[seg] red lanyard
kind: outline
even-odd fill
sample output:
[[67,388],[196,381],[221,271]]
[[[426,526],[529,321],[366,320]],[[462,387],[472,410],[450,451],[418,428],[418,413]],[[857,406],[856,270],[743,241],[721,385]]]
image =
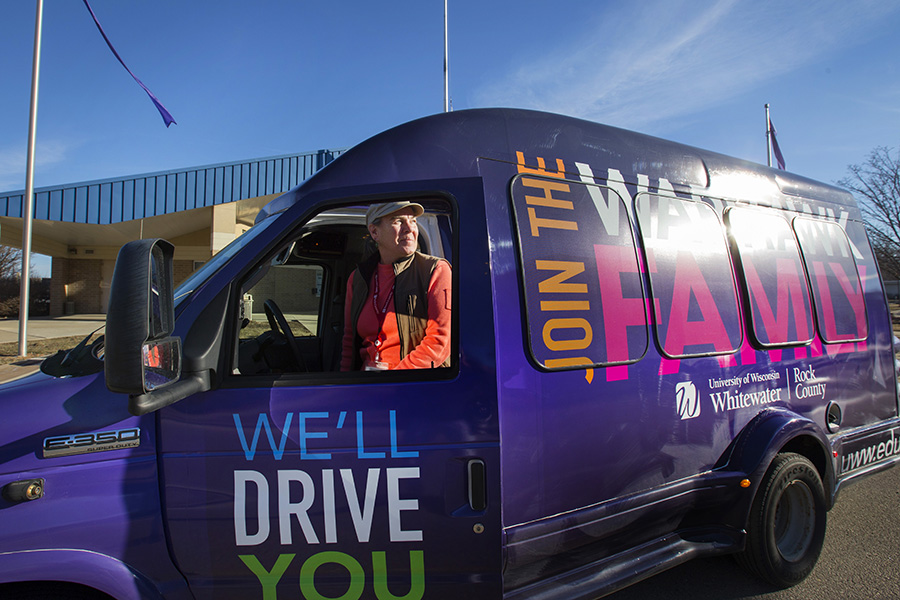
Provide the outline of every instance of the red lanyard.
[[387,310],[393,300],[396,278],[392,284],[391,289],[383,306],[379,311],[378,305],[379,289],[379,280],[378,267],[376,267],[374,278],[373,306],[378,324],[379,330],[377,337],[376,346],[380,346],[386,340],[386,336],[383,331],[383,327]]

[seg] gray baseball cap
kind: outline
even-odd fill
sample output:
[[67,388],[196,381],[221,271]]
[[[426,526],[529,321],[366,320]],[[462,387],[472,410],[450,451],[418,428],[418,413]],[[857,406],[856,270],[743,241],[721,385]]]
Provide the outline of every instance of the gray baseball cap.
[[414,216],[418,217],[424,214],[424,208],[418,203],[407,201],[394,201],[392,202],[374,204],[369,207],[366,214],[366,221],[367,225],[371,224],[377,219],[391,214],[402,209],[409,207],[413,208],[414,212]]

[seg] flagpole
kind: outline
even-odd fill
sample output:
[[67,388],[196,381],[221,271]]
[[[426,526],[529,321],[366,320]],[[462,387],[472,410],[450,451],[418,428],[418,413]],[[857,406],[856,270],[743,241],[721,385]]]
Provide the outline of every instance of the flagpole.
[[771,135],[771,123],[769,111],[769,105],[767,102],[765,105],[766,127],[766,142],[767,162],[767,166],[772,167],[771,152],[771,143],[770,139]]
[[449,112],[450,108],[449,97],[449,68],[448,45],[448,0],[444,0],[444,112]]
[[37,110],[41,41],[43,0],[37,0],[34,45],[31,95],[26,165],[26,186],[23,198],[23,231],[19,313],[19,327],[18,348],[19,356],[27,356],[27,323],[29,311],[30,283],[30,258],[32,235],[34,158],[35,148]]

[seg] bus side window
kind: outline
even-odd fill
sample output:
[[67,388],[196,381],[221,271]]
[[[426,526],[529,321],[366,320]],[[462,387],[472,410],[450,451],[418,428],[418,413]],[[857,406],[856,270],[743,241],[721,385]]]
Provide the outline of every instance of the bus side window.
[[728,247],[718,217],[707,203],[642,192],[635,200],[636,211],[644,246],[652,298],[651,304],[656,312],[656,333],[662,353],[671,358],[727,354],[736,351],[742,345],[742,328]]
[[526,171],[512,182],[512,197],[516,220],[528,336],[527,349],[534,364],[548,370],[557,370],[626,364],[638,361],[644,356],[649,344],[648,321],[642,275],[627,205],[612,188],[555,178],[544,178]]
[[866,310],[862,286],[850,243],[843,229],[835,222],[796,216],[793,222],[793,227],[798,239],[815,301],[815,314],[820,335],[825,343],[838,343],[862,341],[867,337],[868,331]]
[[298,229],[287,242],[267,255],[242,284],[240,302],[241,320],[235,355],[235,375],[267,375],[285,373],[324,372],[335,370],[335,353],[339,351],[340,321],[341,313],[340,282],[363,253],[363,227],[351,220],[331,219],[324,213]]
[[[310,372],[321,373],[338,372],[341,366],[348,279],[361,263],[371,262],[378,252],[366,224],[367,205],[346,205],[328,208],[301,224],[280,247],[271,249],[242,283],[240,291],[240,331],[237,337],[232,372],[236,375],[278,375]],[[447,248],[452,248],[452,212],[447,201],[436,199],[420,200],[427,207],[418,220],[419,250],[436,254],[449,277],[453,277]],[[393,322],[400,323],[417,315],[406,311],[407,306],[419,306],[417,297],[400,307],[395,303]],[[445,366],[455,362],[443,355],[443,361],[419,361],[427,365]],[[452,291],[444,298],[448,314],[452,304]],[[450,339],[450,323],[448,315],[446,325],[445,339]],[[416,340],[419,332],[415,329],[409,339]]]
[[738,258],[739,272],[750,310],[751,332],[756,343],[764,347],[807,344],[812,341],[814,334],[811,300],[799,247],[789,223],[780,214],[745,208],[731,208],[726,211],[726,222]]

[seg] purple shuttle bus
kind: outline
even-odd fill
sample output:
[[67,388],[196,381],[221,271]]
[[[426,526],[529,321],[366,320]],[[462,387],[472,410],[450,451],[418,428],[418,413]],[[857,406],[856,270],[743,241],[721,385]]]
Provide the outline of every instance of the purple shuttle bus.
[[[879,272],[855,201],[841,189],[725,156],[577,119],[528,111],[491,109],[437,115],[397,127],[352,148],[302,185],[268,203],[248,230],[174,289],[171,243],[140,239],[121,250],[112,283],[105,337],[44,361],[41,372],[1,386],[4,417],[0,423],[0,597],[228,600],[597,598],[694,557],[733,553],[744,567],[780,588],[796,584],[813,569],[824,540],[827,513],[845,484],[900,463],[900,424],[890,318]],[[417,370],[340,372],[344,306],[348,277],[367,252],[366,208],[390,200],[412,200],[425,208],[418,220],[420,249],[452,263],[450,366]]]

